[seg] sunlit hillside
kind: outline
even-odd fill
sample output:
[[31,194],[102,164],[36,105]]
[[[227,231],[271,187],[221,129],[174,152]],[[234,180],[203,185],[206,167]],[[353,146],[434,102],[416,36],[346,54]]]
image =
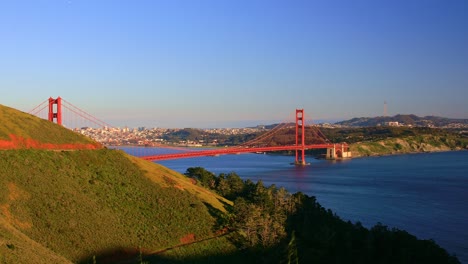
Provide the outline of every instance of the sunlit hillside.
[[84,136],[74,133],[65,128],[39,118],[2,105],[0,105],[0,149],[18,149],[25,148],[48,149],[93,149],[102,148],[99,144]]
[[[20,149],[0,150],[0,263],[57,263],[85,261],[114,252],[153,252],[182,244],[215,236],[218,228],[216,214],[224,210],[224,204],[232,203],[194,184],[184,176],[159,165],[131,157],[120,151],[104,149],[90,150],[44,150],[28,146]],[[2,139],[8,139],[8,135],[12,134],[45,143],[58,144],[95,144],[91,141],[51,123],[5,107],[0,106],[0,130]]]

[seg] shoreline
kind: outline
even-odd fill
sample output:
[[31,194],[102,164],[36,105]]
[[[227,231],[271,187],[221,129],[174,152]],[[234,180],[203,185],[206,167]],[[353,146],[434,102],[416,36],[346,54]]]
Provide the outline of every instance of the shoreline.
[[359,158],[380,157],[392,156],[405,155],[414,155],[419,154],[436,153],[453,152],[464,151],[468,151],[468,149],[465,149],[462,148],[458,149],[441,150],[425,151],[418,151],[410,152],[390,153],[380,154],[370,155],[366,155],[352,156],[351,160],[352,159]]

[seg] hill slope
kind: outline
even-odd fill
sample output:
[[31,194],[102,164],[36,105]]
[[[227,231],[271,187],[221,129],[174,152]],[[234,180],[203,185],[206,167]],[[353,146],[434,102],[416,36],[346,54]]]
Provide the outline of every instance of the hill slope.
[[[212,210],[222,209],[222,203],[227,201],[193,184],[188,180],[167,169],[148,162],[137,161],[118,151],[102,149],[98,150],[66,151],[61,152],[37,150],[0,151],[0,168],[2,168],[0,180],[0,214],[5,221],[30,238],[75,262],[94,255],[98,255],[103,251],[123,248],[134,249],[140,247],[153,251],[182,243],[185,237],[201,238],[213,236],[215,230],[216,220],[212,215]],[[145,172],[139,163],[144,163]]]
[[7,222],[3,216],[0,216],[0,263],[36,263],[40,264],[57,263],[71,263],[70,261],[31,239]]
[[[13,263],[59,263],[87,261],[93,257],[121,251],[134,252],[141,250],[151,252],[215,235],[218,227],[216,215],[221,211],[225,211],[224,205],[232,203],[217,195],[192,183],[189,179],[164,167],[129,156],[121,151],[104,149],[88,150],[60,151],[43,150],[44,146],[52,146],[58,148],[68,145],[75,146],[98,146],[92,141],[62,127],[6,107],[0,106],[0,138],[5,142],[21,143],[14,146],[15,149],[0,150],[0,262]],[[11,135],[25,140],[15,142]],[[27,144],[28,139],[35,144]]]
[[99,144],[84,136],[74,133],[65,128],[39,118],[2,105],[0,105],[0,149],[14,149],[29,148],[52,149],[93,149],[102,148]]

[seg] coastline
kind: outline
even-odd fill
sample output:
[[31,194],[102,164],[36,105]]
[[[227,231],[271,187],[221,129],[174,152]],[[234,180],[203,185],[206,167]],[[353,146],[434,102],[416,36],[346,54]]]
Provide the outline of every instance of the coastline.
[[458,148],[456,149],[441,150],[423,151],[404,152],[400,152],[386,153],[380,154],[360,155],[354,155],[354,151],[353,154],[352,159],[362,158],[377,157],[395,156],[404,155],[415,155],[420,154],[435,153],[454,152],[464,151],[468,151],[468,149]]
[[453,151],[468,150],[468,139],[444,137],[429,135],[422,135],[422,136],[399,138],[389,138],[382,140],[374,141],[358,142],[350,144],[350,150],[353,154],[353,158],[362,157],[398,155],[405,154],[430,153],[435,152]]

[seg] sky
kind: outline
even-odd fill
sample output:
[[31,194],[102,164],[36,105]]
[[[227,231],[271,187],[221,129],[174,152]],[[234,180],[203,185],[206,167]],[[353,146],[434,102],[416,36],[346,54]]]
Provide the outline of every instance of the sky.
[[75,105],[114,126],[180,127],[239,127],[293,120],[295,109],[304,109],[308,120],[336,121],[359,117],[383,116],[385,100],[389,115],[402,114],[431,115],[468,119],[468,1],[462,0],[178,0],[0,0],[0,103],[27,112],[50,97],[60,96]]

